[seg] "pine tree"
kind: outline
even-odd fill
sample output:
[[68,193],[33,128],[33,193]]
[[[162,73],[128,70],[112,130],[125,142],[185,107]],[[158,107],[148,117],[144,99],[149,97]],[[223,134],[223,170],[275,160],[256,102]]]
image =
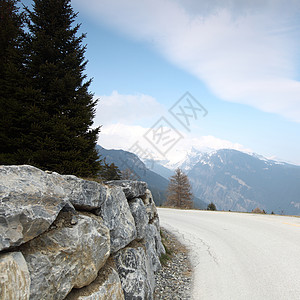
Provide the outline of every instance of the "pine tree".
[[17,155],[17,150],[21,142],[19,133],[23,130],[22,115],[24,111],[23,99],[24,95],[25,78],[24,71],[24,61],[26,60],[25,49],[25,34],[23,30],[24,17],[23,13],[18,13],[17,0],[0,0],[0,164],[15,164],[19,163]]
[[166,205],[171,206],[183,208],[192,208],[193,206],[192,198],[193,196],[191,192],[191,186],[188,179],[187,175],[182,172],[181,169],[177,168],[174,175],[170,177],[168,189],[167,194],[167,200]]
[[97,138],[100,128],[91,129],[97,101],[93,101],[93,95],[88,91],[91,81],[86,79],[84,72],[87,62],[84,57],[86,47],[81,45],[85,34],[77,36],[80,25],[73,25],[77,15],[73,10],[70,4],[70,0],[34,0],[33,11],[27,10],[30,22],[27,24],[30,32],[30,47],[31,51],[26,65],[27,69],[28,86],[32,95],[26,105],[24,116],[26,130],[21,134],[22,146],[19,152],[21,162],[31,164],[41,168],[56,171],[63,174],[71,174],[88,177],[97,175],[100,165],[95,147]]

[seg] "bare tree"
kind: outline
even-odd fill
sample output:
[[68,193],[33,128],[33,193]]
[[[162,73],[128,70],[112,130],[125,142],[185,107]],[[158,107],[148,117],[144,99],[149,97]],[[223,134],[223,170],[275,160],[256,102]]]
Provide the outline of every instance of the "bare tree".
[[169,182],[169,184],[167,192],[167,199],[166,204],[167,206],[171,206],[185,208],[192,208],[193,204],[192,199],[193,195],[191,191],[191,186],[188,178],[186,174],[183,173],[181,169],[177,168],[174,175],[170,177]]
[[121,171],[121,178],[124,180],[138,180],[138,178],[134,172],[128,168],[124,169],[126,170]]

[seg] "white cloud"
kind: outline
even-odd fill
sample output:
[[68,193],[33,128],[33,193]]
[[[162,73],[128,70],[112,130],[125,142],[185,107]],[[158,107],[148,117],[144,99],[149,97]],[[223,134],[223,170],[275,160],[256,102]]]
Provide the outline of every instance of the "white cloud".
[[213,150],[226,149],[233,149],[249,153],[254,152],[249,149],[238,143],[218,138],[214,136],[209,135],[205,136],[197,136],[187,136],[174,147],[167,155],[167,159],[173,163],[183,160],[188,152],[193,148],[205,152],[209,152]]
[[164,107],[156,101],[156,99],[148,95],[141,94],[127,95],[120,94],[116,91],[113,91],[111,95],[107,96],[100,96],[95,98],[99,99],[97,106],[96,112],[96,116],[94,122],[95,126],[103,125],[104,126],[116,123],[129,124],[133,124],[140,123],[141,120],[153,120],[155,117],[164,112]]
[[192,148],[193,147],[199,150],[203,150],[204,151],[207,149],[215,150],[222,149],[234,149],[240,151],[247,152],[251,152],[251,150],[246,148],[242,145],[238,143],[229,141],[227,140],[221,139],[211,135],[208,135],[204,136],[196,137],[196,136],[185,138],[184,147],[188,150]]
[[[101,128],[101,132],[99,136],[98,144],[107,149],[120,149],[136,153],[141,156],[136,150],[137,150],[134,146],[137,142],[140,147],[145,153],[144,158],[153,158],[159,160],[169,160],[171,165],[183,160],[188,152],[193,148],[205,152],[209,152],[213,150],[226,149],[233,149],[250,154],[254,153],[253,149],[248,148],[241,144],[240,143],[223,139],[210,135],[206,135],[202,136],[191,133],[187,135],[183,132],[180,133],[185,137],[181,140],[163,157],[145,140],[144,135],[150,128],[135,125],[131,125],[116,123],[117,124],[105,125]],[[300,164],[296,157],[293,162],[273,155],[268,154],[264,156],[268,159],[273,159],[279,161],[289,162],[292,164]]]
[[[133,0],[129,1],[119,0],[86,0],[83,9],[88,9],[100,20],[135,38],[150,43],[169,60],[193,74],[206,83],[215,94],[224,100],[246,104],[267,112],[276,113],[294,121],[300,122],[300,97],[299,66],[299,27],[300,5],[299,1],[268,0],[262,1],[213,1],[179,0],[175,1],[167,0]],[[74,0],[79,4],[79,0]]]
[[248,149],[241,144],[218,138],[210,135],[206,136],[186,135],[182,132],[183,138],[163,157],[144,137],[145,134],[150,128],[139,126],[118,123],[105,126],[103,126],[100,134],[98,143],[103,147],[107,149],[120,149],[134,152],[140,156],[143,156],[135,150],[138,150],[133,146],[137,143],[145,152],[145,157],[150,153],[149,158],[154,158],[159,160],[166,159],[174,163],[183,159],[188,151],[189,151],[193,148],[202,151],[223,149],[226,148],[252,153],[251,149]]
[[133,144],[137,141],[141,140],[143,136],[147,129],[141,126],[135,125],[129,125],[118,123],[114,123],[116,124],[104,125],[102,126],[101,131],[99,135],[98,144],[105,148],[110,149],[118,149],[129,150]]

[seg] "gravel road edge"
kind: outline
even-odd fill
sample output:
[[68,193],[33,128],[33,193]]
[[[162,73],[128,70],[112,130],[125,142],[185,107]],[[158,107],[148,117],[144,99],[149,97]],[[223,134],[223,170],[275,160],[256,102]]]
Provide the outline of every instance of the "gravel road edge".
[[191,300],[192,278],[193,273],[192,270],[192,266],[189,259],[188,254],[188,249],[182,244],[178,240],[171,232],[162,227],[161,226],[161,231],[162,241],[166,249],[166,255],[162,255],[161,259],[162,267],[155,275],[156,285],[154,292],[154,300],[166,300],[170,299],[175,300]]

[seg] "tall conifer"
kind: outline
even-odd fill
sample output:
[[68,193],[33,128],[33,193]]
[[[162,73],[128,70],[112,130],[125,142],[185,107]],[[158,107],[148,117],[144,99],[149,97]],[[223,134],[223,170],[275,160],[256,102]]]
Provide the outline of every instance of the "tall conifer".
[[24,63],[26,59],[24,42],[25,40],[25,35],[23,31],[23,14],[18,12],[17,4],[18,0],[0,0],[0,164],[15,164],[19,163],[17,152],[21,142],[20,135],[21,130],[23,130],[22,117],[24,110],[23,103],[24,89]]
[[100,165],[95,147],[98,133],[100,128],[91,129],[95,112],[96,101],[93,100],[93,95],[88,91],[91,81],[86,79],[84,72],[87,62],[84,56],[86,48],[82,44],[85,34],[78,35],[80,25],[73,25],[77,15],[73,10],[70,4],[70,0],[34,0],[33,11],[26,10],[30,20],[28,26],[30,33],[30,53],[27,68],[28,87],[31,91],[31,95],[25,115],[29,127],[27,132],[21,135],[23,145],[20,155],[23,163],[29,163],[41,168],[55,171],[65,174],[73,174],[81,176],[93,176],[98,173]]

